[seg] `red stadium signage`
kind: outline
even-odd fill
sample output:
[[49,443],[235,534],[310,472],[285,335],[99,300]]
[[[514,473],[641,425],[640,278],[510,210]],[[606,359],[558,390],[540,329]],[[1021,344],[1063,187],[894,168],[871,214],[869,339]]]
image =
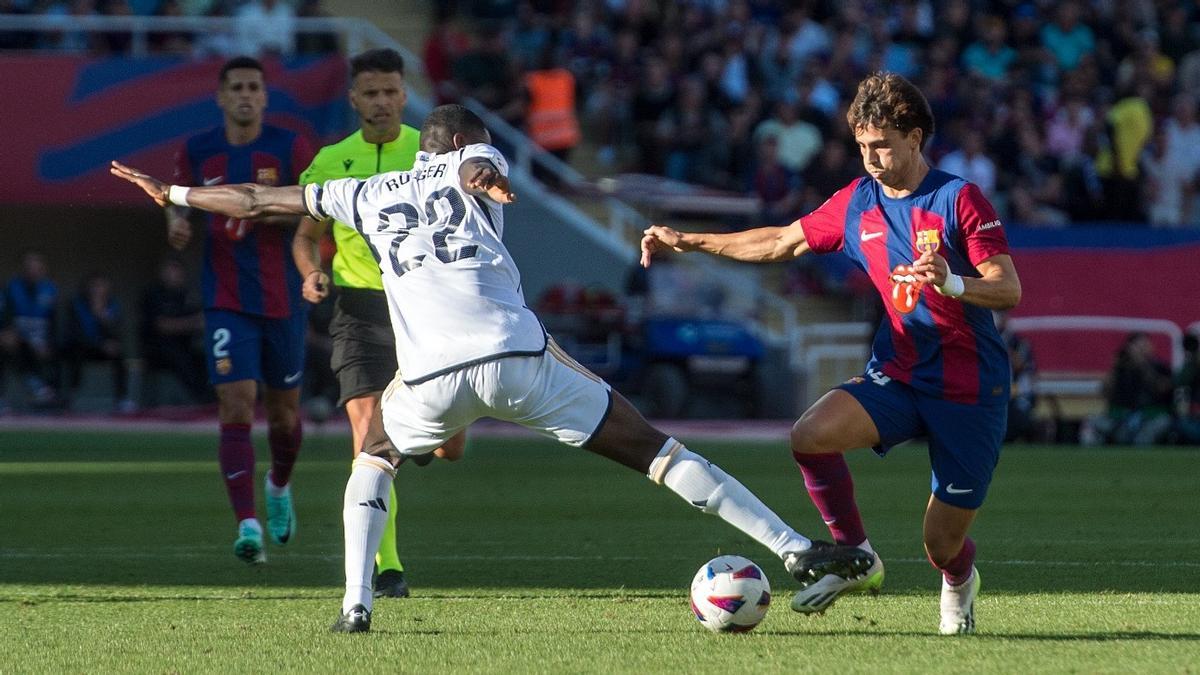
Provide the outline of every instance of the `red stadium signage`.
[[[194,61],[172,58],[96,58],[63,56],[7,56],[0,59],[0,78],[7,93],[0,102],[5,129],[6,180],[0,182],[0,204],[144,205],[142,196],[115,183],[107,173],[109,159],[117,159],[164,177],[171,174],[173,154],[186,137],[219,124],[222,118],[214,100],[220,60]],[[264,62],[269,90],[268,122],[302,133],[317,144],[340,137],[349,128],[346,63],[338,56],[322,58]]]

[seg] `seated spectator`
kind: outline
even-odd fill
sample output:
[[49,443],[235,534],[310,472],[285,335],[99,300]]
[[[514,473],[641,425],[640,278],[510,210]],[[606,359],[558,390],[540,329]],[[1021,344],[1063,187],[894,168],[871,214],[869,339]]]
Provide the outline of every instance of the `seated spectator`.
[[1080,7],[1075,1],[1068,1],[1058,5],[1054,22],[1044,26],[1041,32],[1043,46],[1052,54],[1059,69],[1063,71],[1074,70],[1088,56],[1094,53],[1096,48],[1095,36],[1091,28],[1080,22]]
[[84,280],[78,293],[71,303],[68,315],[68,326],[65,351],[68,356],[69,385],[72,392],[76,393],[81,381],[82,364],[91,361],[101,361],[111,365],[116,400],[114,405],[117,412],[126,413],[133,412],[137,407],[128,395],[128,377],[121,337],[122,319],[120,308],[112,293],[112,284],[108,278],[98,273],[91,273]]
[[1166,364],[1155,358],[1153,344],[1146,334],[1138,332],[1130,334],[1119,351],[1113,366],[1104,383],[1104,393],[1107,403],[1106,417],[1095,422],[1096,430],[1109,442],[1119,444],[1150,445],[1161,441],[1171,426],[1171,415],[1173,386],[1170,368]]
[[514,126],[520,127],[524,114],[524,100],[520,93],[515,66],[508,54],[509,46],[504,31],[490,27],[477,34],[474,48],[455,59],[452,65],[454,84],[458,95],[473,98]]
[[142,351],[148,373],[160,371],[172,374],[189,393],[194,401],[207,401],[212,395],[208,385],[204,357],[199,345],[203,327],[203,319],[199,303],[190,295],[183,263],[176,258],[170,256],[160,264],[158,281],[147,288],[143,296],[141,332]]
[[1036,379],[1037,367],[1029,340],[1009,330],[1007,326],[1007,318],[1005,312],[995,312],[995,321],[1008,349],[1012,373],[1011,396],[1008,408],[1008,424],[1004,441],[1009,442],[1020,440],[1033,441],[1035,428],[1034,410],[1037,404],[1037,394],[1034,387]]
[[1200,339],[1194,334],[1189,334],[1184,337],[1183,344],[1185,355],[1184,362],[1175,377],[1175,411],[1177,419],[1175,434],[1179,442],[1191,445],[1200,444]]
[[37,406],[55,406],[59,401],[55,386],[58,379],[55,344],[55,315],[58,296],[57,286],[48,277],[48,265],[44,255],[35,251],[28,251],[22,255],[20,272],[6,287],[6,303],[12,324],[13,354],[24,384]]
[[[336,53],[339,48],[338,35],[333,32],[314,33],[306,32],[296,35],[296,50],[299,55],[326,55]],[[303,0],[298,5],[296,11],[296,18],[329,18],[331,14],[322,7],[321,0]]]

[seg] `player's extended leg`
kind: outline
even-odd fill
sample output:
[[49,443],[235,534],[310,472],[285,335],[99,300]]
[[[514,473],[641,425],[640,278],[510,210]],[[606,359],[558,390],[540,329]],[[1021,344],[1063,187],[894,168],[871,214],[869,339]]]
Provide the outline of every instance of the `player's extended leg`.
[[271,456],[271,468],[265,479],[265,484],[268,530],[274,542],[281,545],[289,542],[296,532],[296,518],[290,480],[303,438],[302,424],[299,412],[300,386],[285,389],[266,388],[264,394],[268,425],[268,438]]
[[[872,564],[873,556],[858,548],[811,541],[786,524],[741,483],[708,460],[692,452],[674,439],[652,427],[623,396],[613,391],[610,412],[597,433],[585,444],[585,448],[643,473],[656,483],[665,485],[689,503],[706,513],[715,514],[768,548],[783,560],[789,572],[806,587],[816,585],[828,576],[852,581],[862,576]],[[823,610],[836,599],[840,591],[835,589],[813,602],[814,611]]]
[[256,516],[254,490],[255,458],[251,435],[251,429],[258,384],[255,380],[239,380],[215,385],[218,401],[218,411],[220,423],[219,465],[238,526],[238,535],[234,545],[235,556],[248,563],[265,563],[263,547],[262,528]]
[[931,495],[928,503],[923,525],[924,546],[929,560],[943,575],[941,603],[941,618],[939,630],[942,634],[961,634],[974,632],[974,601],[980,586],[979,573],[974,567],[975,545],[967,533],[978,511],[951,505]]
[[[341,615],[332,627],[334,632],[363,632],[369,630],[373,603],[372,576],[375,554],[379,548],[385,527],[390,519],[388,497],[398,465],[405,459],[388,437],[384,429],[382,411],[377,407],[369,422],[360,450],[355,459],[344,497],[343,513],[345,553],[344,558],[346,584]],[[465,446],[465,432],[460,431],[447,440],[438,451],[452,459],[460,457]]]
[[[810,498],[828,527],[835,543],[860,547],[874,554],[865,532],[860,513],[855,500],[853,477],[843,454],[850,449],[874,447],[880,443],[880,434],[873,420],[861,403],[852,394],[840,389],[832,389],[807,410],[794,425],[790,435],[793,457],[802,474]],[[882,586],[884,571],[881,559],[875,554],[875,561],[865,579],[847,592],[864,590],[877,593]]]
[[[410,593],[398,553],[396,534],[397,500],[394,484],[390,484],[388,500],[389,513],[375,560],[378,571],[374,586],[375,597],[408,597]],[[345,400],[345,409],[351,425],[354,457],[357,457],[361,449],[373,416],[379,413],[381,390]]]

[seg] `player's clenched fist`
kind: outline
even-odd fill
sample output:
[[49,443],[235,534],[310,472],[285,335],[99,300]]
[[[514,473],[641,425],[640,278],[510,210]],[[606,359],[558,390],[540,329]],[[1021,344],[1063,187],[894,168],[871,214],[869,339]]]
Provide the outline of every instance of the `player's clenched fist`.
[[929,251],[924,251],[920,257],[913,263],[912,270],[917,279],[923,283],[935,286],[941,286],[946,283],[949,272],[948,262],[941,256]]
[[516,197],[511,191],[511,187],[507,177],[488,162],[473,162],[467,170],[468,174],[466,182],[467,187],[471,189],[481,189],[487,192],[488,197],[501,204],[509,204],[515,201]]
[[305,277],[302,288],[302,294],[305,300],[316,305],[329,295],[329,287],[330,279],[325,273],[319,270],[314,270]]
[[650,264],[652,255],[656,252],[668,248],[677,252],[685,252],[693,249],[685,243],[683,234],[669,227],[655,225],[644,230],[644,235],[641,241],[641,266],[648,268]]

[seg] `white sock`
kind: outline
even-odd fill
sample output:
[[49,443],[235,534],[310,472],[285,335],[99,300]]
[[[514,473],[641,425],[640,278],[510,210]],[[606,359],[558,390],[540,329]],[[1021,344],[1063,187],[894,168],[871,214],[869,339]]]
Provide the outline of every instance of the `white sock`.
[[707,513],[715,514],[768,548],[779,557],[788,552],[805,550],[811,547],[811,541],[790,527],[737,480],[709,461],[691,451],[671,437],[651,464],[648,475],[655,482],[664,484],[687,501]]
[[873,548],[867,539],[864,539],[864,541],[856,546],[859,548],[870,553],[875,553]]
[[266,482],[266,491],[269,496],[274,497],[281,497],[288,493],[290,486],[290,482],[282,486],[276,486],[270,477],[270,472],[268,472],[268,476]]
[[364,605],[369,611],[372,607],[372,577],[375,554],[378,549],[388,518],[388,508],[389,488],[394,477],[394,469],[389,461],[362,453],[354,460],[352,472],[347,484],[343,509],[346,589],[342,605],[343,614],[358,603]]

